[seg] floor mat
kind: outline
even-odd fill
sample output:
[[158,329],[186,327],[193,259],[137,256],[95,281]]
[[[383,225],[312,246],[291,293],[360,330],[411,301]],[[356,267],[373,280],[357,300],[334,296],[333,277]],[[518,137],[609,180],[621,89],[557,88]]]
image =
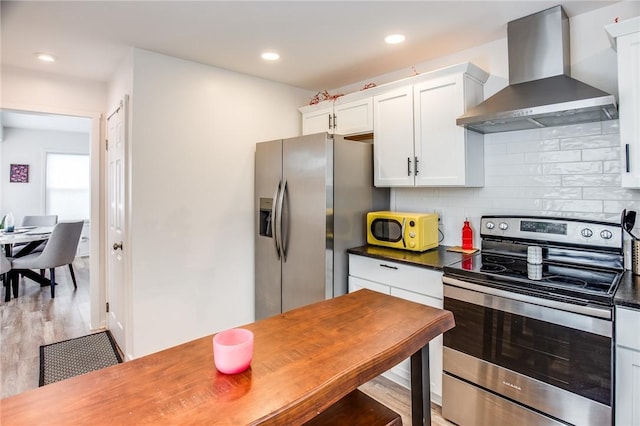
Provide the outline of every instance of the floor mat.
[[41,386],[121,363],[122,359],[118,352],[115,342],[109,331],[104,331],[97,333],[47,345],[40,346],[40,371],[39,386]]

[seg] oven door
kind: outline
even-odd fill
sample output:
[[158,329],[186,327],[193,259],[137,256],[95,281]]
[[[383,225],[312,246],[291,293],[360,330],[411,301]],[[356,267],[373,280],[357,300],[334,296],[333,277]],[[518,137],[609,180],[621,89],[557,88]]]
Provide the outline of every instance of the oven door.
[[[484,389],[475,389],[502,400],[508,406],[514,404],[503,398],[517,402],[530,411],[545,414],[571,424],[611,424],[612,382],[612,321],[574,312],[569,310],[599,310],[593,313],[597,316],[610,318],[611,310],[585,307],[543,299],[480,285],[444,276],[444,308],[454,314],[457,326],[444,334],[443,368],[449,383],[472,384]],[[460,395],[447,395],[446,386],[443,390],[443,416],[459,409]],[[475,412],[475,419],[488,418],[495,422],[498,413],[487,412],[481,413]],[[487,410],[496,410],[496,401],[476,405],[475,410],[482,406]],[[458,418],[456,423],[465,424],[464,420]]]

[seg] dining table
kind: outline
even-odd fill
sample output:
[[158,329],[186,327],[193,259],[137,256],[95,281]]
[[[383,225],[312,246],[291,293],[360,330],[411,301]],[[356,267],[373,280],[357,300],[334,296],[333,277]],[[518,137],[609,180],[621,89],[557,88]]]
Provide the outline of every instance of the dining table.
[[[5,251],[6,256],[15,258],[25,256],[31,253],[43,243],[48,240],[53,230],[54,226],[27,226],[25,227],[16,227],[11,233],[4,230],[0,230],[0,245]],[[21,274],[39,283],[41,287],[50,285],[50,280],[42,275],[30,270],[22,270]],[[9,301],[11,297],[11,289],[9,283],[4,283],[5,287],[5,302]],[[10,273],[11,279],[18,279]],[[14,289],[14,292],[18,291]]]
[[[7,257],[20,257],[29,254],[43,242],[47,241],[53,230],[54,226],[28,226],[26,227],[16,227],[13,232],[8,232],[5,230],[0,230],[0,244],[4,249]],[[12,253],[15,244],[24,244],[24,246],[20,246],[20,250],[16,253]]]
[[364,384],[406,359],[411,358],[411,404],[413,426],[430,424],[430,404],[428,350],[429,341],[453,327],[455,323],[451,312],[365,289],[305,306],[241,326],[254,333],[254,351],[250,368],[238,374],[223,374],[215,369],[211,334],[149,355],[21,393],[1,400],[0,423],[4,425],[46,424],[51,425],[140,424],[277,425],[301,425],[328,411]]

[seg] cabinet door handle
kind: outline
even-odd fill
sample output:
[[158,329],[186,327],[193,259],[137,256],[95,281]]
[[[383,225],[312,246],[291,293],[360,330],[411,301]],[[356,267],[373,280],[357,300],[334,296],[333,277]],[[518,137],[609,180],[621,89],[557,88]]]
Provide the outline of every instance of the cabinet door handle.
[[391,269],[397,270],[399,268],[395,266],[392,266],[384,264],[381,264],[378,266],[386,268]]
[[417,176],[419,172],[418,167],[418,162],[419,162],[417,157],[418,156],[414,157],[414,172],[415,176]]
[[333,117],[333,121],[334,129],[337,129],[337,116],[334,112]]
[[631,145],[627,144],[625,146],[625,156],[626,168],[626,172],[629,173],[630,171],[630,146]]
[[407,157],[407,168],[408,176],[411,176],[411,161],[410,157]]
[[332,114],[329,114],[328,118],[329,122],[329,130],[333,129],[332,128]]

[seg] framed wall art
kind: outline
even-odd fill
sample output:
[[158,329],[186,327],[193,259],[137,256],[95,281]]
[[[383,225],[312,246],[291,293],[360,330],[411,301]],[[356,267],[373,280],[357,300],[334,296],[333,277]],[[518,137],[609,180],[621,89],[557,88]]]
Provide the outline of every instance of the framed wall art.
[[10,182],[15,183],[29,183],[29,164],[10,164]]

